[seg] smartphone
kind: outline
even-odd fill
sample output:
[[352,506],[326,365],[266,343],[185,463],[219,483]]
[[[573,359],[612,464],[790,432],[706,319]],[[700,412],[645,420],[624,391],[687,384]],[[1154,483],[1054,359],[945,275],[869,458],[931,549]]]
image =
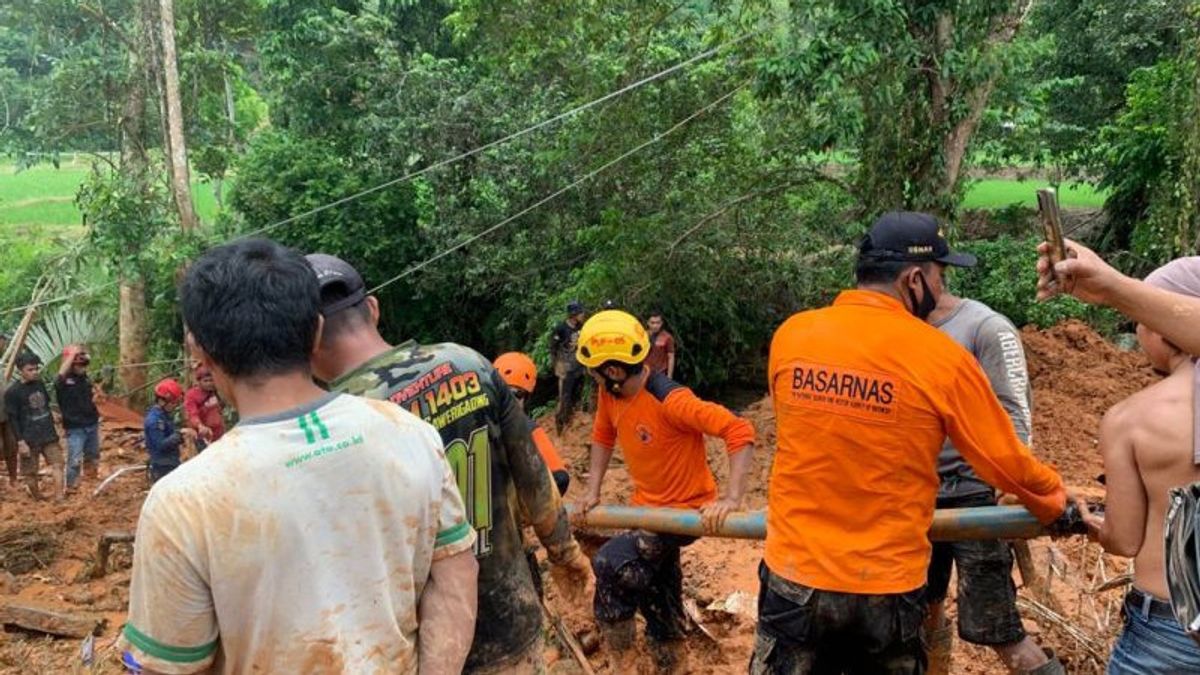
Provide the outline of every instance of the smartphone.
[[1061,219],[1056,190],[1052,188],[1044,188],[1038,190],[1037,194],[1044,239],[1050,246],[1050,260],[1053,265],[1066,259],[1066,248],[1061,225]]

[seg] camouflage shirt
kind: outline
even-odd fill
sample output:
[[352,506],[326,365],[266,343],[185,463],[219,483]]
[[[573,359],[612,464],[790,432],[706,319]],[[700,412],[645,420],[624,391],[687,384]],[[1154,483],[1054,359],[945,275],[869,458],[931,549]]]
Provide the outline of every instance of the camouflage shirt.
[[541,632],[541,604],[524,555],[519,519],[530,521],[553,563],[572,559],[579,551],[551,476],[531,437],[531,424],[499,374],[482,355],[466,347],[450,343],[428,346],[408,342],[380,355],[330,384],[334,390],[395,402],[432,424],[440,433],[471,523],[478,534],[475,551],[479,564],[479,608],[473,645],[465,669],[494,668],[527,651]]

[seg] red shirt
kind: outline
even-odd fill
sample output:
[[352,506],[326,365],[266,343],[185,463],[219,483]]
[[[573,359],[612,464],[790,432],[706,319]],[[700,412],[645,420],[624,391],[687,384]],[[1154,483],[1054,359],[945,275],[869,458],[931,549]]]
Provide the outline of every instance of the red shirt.
[[185,418],[187,426],[197,430],[202,425],[212,430],[213,434],[211,439],[207,439],[208,442],[216,441],[224,434],[223,403],[215,391],[209,393],[198,386],[194,386],[186,392],[184,399]]
[[651,344],[650,351],[645,360],[645,367],[652,373],[667,373],[668,368],[669,356],[675,354],[675,343],[672,335],[665,329],[656,334],[651,334]]
[[695,508],[715,500],[717,496],[716,482],[708,465],[704,439],[705,435],[718,436],[725,440],[727,452],[739,451],[754,442],[755,434],[752,424],[720,405],[701,400],[688,389],[660,374],[650,376],[641,390],[631,399],[617,398],[605,391],[600,391],[592,438],[600,446],[611,448],[619,441],[634,488],[633,505]]

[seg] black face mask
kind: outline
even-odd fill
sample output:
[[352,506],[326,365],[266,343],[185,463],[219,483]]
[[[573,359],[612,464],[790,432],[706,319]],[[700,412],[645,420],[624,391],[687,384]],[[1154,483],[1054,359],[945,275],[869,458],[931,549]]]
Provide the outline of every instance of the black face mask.
[[604,383],[604,389],[609,393],[615,396],[620,396],[622,387],[626,380],[616,380],[611,378],[604,372],[600,370],[592,370],[592,372],[600,376]]
[[937,301],[925,279],[925,275],[921,272],[920,279],[923,292],[923,297],[919,302],[910,286],[908,290],[911,308],[911,313],[922,321],[926,321],[937,305]]

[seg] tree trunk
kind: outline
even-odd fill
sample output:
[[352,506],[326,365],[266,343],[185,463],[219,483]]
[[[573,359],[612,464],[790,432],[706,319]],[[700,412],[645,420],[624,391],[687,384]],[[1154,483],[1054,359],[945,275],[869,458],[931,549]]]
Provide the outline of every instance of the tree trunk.
[[146,362],[146,318],[145,287],[143,281],[126,279],[121,281],[120,290],[119,317],[119,377],[126,392],[140,390],[145,386],[147,377],[146,366],[142,365],[131,366],[127,364],[142,364]]
[[968,113],[950,131],[946,136],[943,149],[945,170],[942,193],[951,194],[957,187],[965,154],[971,140],[977,128],[995,85],[995,79],[991,78],[974,89],[968,97]]
[[[147,66],[149,61],[146,57],[151,48],[147,45],[153,35],[149,14],[151,6],[149,0],[142,0],[138,7],[142,14],[138,30],[138,38],[129,51],[130,76],[120,122],[121,134],[121,174],[148,197],[150,189],[148,156],[145,144]],[[119,364],[145,363],[146,359],[145,291],[141,273],[135,266],[134,271],[127,273],[121,282],[119,293]],[[119,377],[127,392],[144,386],[146,377],[145,366],[121,367]]]
[[236,148],[236,104],[230,76],[227,68],[223,70],[223,80],[226,111],[228,125],[227,134],[227,140],[231,149]]
[[168,142],[171,168],[172,190],[179,214],[181,226],[186,232],[195,229],[198,224],[191,192],[190,177],[184,133],[178,68],[176,54],[173,0],[160,0],[160,15],[163,77],[165,81],[165,92],[168,132]]

